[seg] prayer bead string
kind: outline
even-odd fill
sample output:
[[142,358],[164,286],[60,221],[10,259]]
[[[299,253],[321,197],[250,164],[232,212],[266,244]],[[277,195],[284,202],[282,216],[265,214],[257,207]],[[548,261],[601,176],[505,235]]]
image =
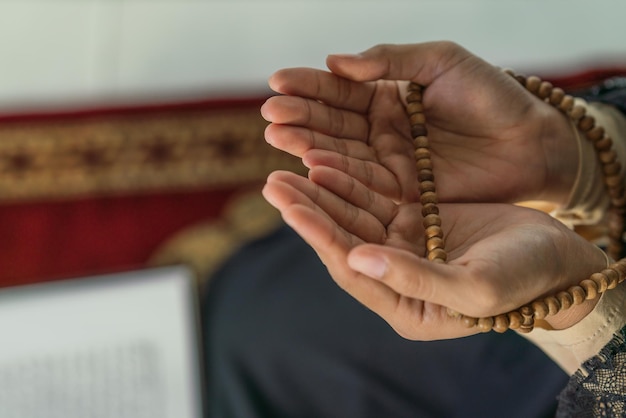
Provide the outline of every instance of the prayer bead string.
[[[621,166],[613,149],[613,141],[601,126],[597,126],[594,118],[586,113],[585,107],[575,103],[574,97],[567,94],[561,89],[535,76],[524,77],[509,70],[504,71],[511,76],[536,97],[553,106],[567,116],[593,145],[602,169],[604,185],[610,198],[610,205],[607,214],[609,244],[606,251],[612,259],[619,259],[624,245],[624,215],[626,211],[626,196],[621,177]],[[514,329],[524,333],[532,331],[535,325],[535,320],[540,320],[582,303],[586,300],[598,298],[603,292],[614,288],[626,278],[626,257],[566,290],[560,291],[553,295],[538,299],[511,312],[490,317],[478,318],[470,317],[448,309],[450,315],[458,318],[468,327],[477,327],[483,332],[491,331],[504,332],[508,329]],[[441,218],[439,214],[438,201],[423,103],[423,87],[415,83],[409,83],[406,108],[408,115],[413,139],[426,245],[426,255],[429,260],[439,263],[446,263],[447,256]]]

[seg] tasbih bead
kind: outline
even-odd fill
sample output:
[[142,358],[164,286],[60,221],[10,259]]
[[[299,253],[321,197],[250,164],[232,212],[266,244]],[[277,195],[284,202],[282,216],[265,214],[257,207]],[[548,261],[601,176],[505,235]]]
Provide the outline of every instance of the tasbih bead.
[[436,237],[439,238],[443,238],[443,231],[441,227],[436,225],[433,225],[426,228],[425,229],[426,240],[431,239]]
[[542,81],[537,92],[537,96],[542,99],[544,100],[550,97],[551,94],[553,89],[553,85],[549,82],[545,81]]
[[420,192],[435,192],[436,190],[436,188],[434,182],[430,181],[423,181],[419,183]]
[[553,88],[549,98],[549,103],[553,105],[554,106],[559,106],[563,100],[565,96],[565,91],[560,88],[556,87],[558,88]]
[[431,169],[423,169],[418,171],[418,180],[419,182],[428,181],[434,181],[434,177],[433,173]]
[[425,136],[418,136],[413,139],[413,141],[415,148],[428,148],[429,146],[429,141],[427,137]]
[[590,279],[586,279],[582,281],[581,281],[580,285],[584,290],[586,294],[586,299],[591,300],[595,299],[598,295],[598,288],[597,283]]
[[437,205],[432,203],[430,204],[424,204],[422,207],[422,216],[426,216],[432,214],[439,214],[439,210]]
[[600,126],[596,126],[592,129],[586,132],[586,134],[587,138],[593,142],[598,141],[604,138],[605,132],[604,128]]
[[520,309],[520,313],[522,317],[522,322],[519,328],[519,332],[526,333],[531,331],[534,327],[534,314],[532,308],[528,306],[525,306]]
[[598,293],[601,294],[605,292],[608,288],[609,279],[601,272],[591,274],[590,278],[596,285]]
[[507,315],[509,322],[509,328],[515,330],[520,328],[523,319],[520,313],[516,311],[514,311],[507,313]]
[[533,309],[535,318],[538,319],[544,319],[549,313],[549,308],[547,304],[544,300],[536,300],[538,301],[534,301],[531,305]]
[[578,124],[578,128],[583,132],[586,133],[586,132],[591,130],[595,125],[595,119],[591,116],[586,115],[588,116],[584,116],[579,120]]
[[561,310],[566,310],[570,308],[573,304],[573,299],[571,295],[566,291],[559,291],[556,296],[561,306]]
[[567,292],[572,296],[573,302],[574,305],[578,305],[582,304],[585,300],[586,298],[586,294],[584,289],[580,286],[573,286],[569,288]]
[[[621,166],[612,140],[601,126],[597,126],[594,117],[586,114],[586,108],[576,102],[573,96],[566,94],[564,90],[534,76],[525,77],[510,70],[503,70],[535,96],[559,110],[571,120],[587,140],[591,141],[596,152],[602,170],[604,186],[610,198],[611,206],[607,213],[609,243],[606,250],[612,258],[617,259],[623,247],[626,207],[626,190],[621,178]],[[510,328],[524,333],[532,331],[535,325],[535,320],[540,320],[568,309],[573,306],[598,297],[606,291],[614,288],[626,279],[626,257],[583,280],[578,284],[556,293],[536,300],[514,311],[490,317],[473,318],[448,309],[448,315],[459,319],[466,327],[476,327],[483,332],[494,331],[503,332]],[[429,260],[438,263],[446,263],[447,256],[441,218],[439,212],[426,118],[422,101],[424,88],[415,82],[408,85],[407,103],[406,107],[415,151],[415,157],[425,238],[426,255]]]
[[583,106],[579,105],[574,105],[570,111],[569,110],[568,115],[572,121],[578,121],[585,116],[586,112],[585,108]]
[[492,330],[494,325],[494,318],[490,317],[486,317],[482,318],[479,318],[477,322],[477,326],[481,332],[488,332]]
[[569,112],[573,107],[574,105],[574,98],[571,96],[566,94],[563,98],[557,108],[565,113]]
[[493,325],[493,329],[495,332],[502,333],[506,331],[509,328],[510,324],[509,317],[505,314],[501,314],[503,315],[497,315],[494,319]]

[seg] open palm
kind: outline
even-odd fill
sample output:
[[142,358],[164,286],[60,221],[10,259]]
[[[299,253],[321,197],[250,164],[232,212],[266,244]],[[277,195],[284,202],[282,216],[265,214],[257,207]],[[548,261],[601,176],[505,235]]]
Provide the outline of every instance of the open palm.
[[[311,180],[286,172],[274,172],[268,179],[264,192],[268,201],[280,210],[284,218],[315,250],[339,286],[382,317],[400,334],[410,339],[435,339],[459,337],[477,332],[475,328],[469,329],[446,314],[446,306],[470,316],[491,316],[512,310],[542,295],[566,288],[602,267],[604,260],[588,243],[550,217],[538,211],[505,204],[441,204],[448,257],[448,264],[431,263],[424,258],[424,233],[418,203],[397,203],[365,186],[344,173],[328,167],[316,167],[310,172]],[[358,271],[365,263],[365,271],[377,268],[368,264],[372,256],[387,258],[402,272],[375,279]],[[519,251],[521,246],[528,251]]]
[[[283,95],[270,98],[262,109],[263,116],[271,122],[265,137],[273,146],[301,157],[308,167],[324,165],[346,172],[370,188],[398,201],[416,201],[417,184],[409,125],[404,105],[406,79],[426,86],[423,101],[440,199],[449,202],[512,202],[534,199],[563,201],[575,176],[563,175],[566,170],[576,170],[577,155],[566,154],[576,147],[563,147],[557,154],[561,132],[572,132],[566,120],[553,108],[530,95],[512,78],[454,44],[439,43],[433,46],[428,44],[376,47],[356,57],[330,56],[327,63],[332,72],[301,68],[282,70],[272,76],[269,86]],[[559,155],[558,161],[549,159],[547,155]]]

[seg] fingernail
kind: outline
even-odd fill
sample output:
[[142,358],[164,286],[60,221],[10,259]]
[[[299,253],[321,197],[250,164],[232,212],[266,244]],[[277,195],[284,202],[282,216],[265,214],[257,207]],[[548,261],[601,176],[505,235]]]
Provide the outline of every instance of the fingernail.
[[360,255],[356,254],[353,256],[348,258],[348,263],[351,268],[367,276],[377,279],[383,278],[387,271],[388,267],[386,260],[382,257],[375,255]]

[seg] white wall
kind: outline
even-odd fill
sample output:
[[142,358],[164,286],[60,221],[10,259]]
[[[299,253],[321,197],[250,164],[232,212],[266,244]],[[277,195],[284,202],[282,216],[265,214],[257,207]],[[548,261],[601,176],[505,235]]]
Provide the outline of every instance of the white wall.
[[0,111],[11,111],[48,105],[63,106],[232,95],[264,94],[266,78],[277,68],[302,65],[322,67],[327,54],[333,52],[357,52],[379,42],[402,43],[441,39],[453,39],[496,64],[521,69],[562,71],[591,65],[599,61],[617,61],[626,66],[626,0],[391,0],[10,0],[0,0]]

